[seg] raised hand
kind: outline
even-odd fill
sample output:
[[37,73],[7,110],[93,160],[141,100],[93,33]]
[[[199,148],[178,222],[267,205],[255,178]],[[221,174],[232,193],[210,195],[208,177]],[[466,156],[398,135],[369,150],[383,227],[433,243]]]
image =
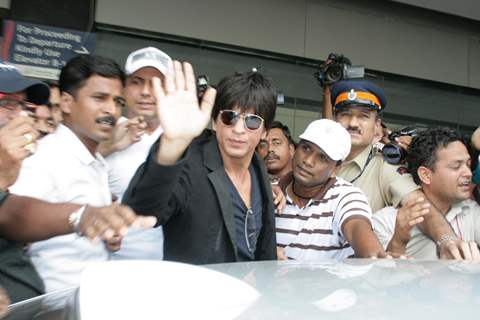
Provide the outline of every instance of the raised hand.
[[105,157],[112,153],[123,150],[136,142],[140,141],[142,135],[147,125],[143,117],[141,116],[137,116],[120,123],[117,123],[114,129],[111,139],[104,141],[100,143],[97,150]]
[[281,189],[278,185],[272,185],[273,201],[274,201],[275,211],[276,213],[280,213],[285,209],[286,205],[286,198]]
[[178,61],[173,61],[173,67],[166,76],[164,89],[158,80],[154,80],[154,91],[156,98],[158,111],[158,115],[164,136],[171,140],[178,139],[191,140],[200,134],[205,128],[209,121],[215,97],[215,91],[212,87],[207,90],[203,98],[200,107],[197,99],[195,78],[192,66],[186,62],[182,64]]
[[395,137],[395,141],[400,147],[406,151],[407,151],[409,146],[411,143],[413,138],[411,136],[405,135],[404,136],[400,136],[396,138]]
[[424,198],[418,197],[407,201],[398,211],[396,217],[394,233],[390,242],[387,247],[387,251],[400,255],[404,254],[406,246],[411,238],[410,233],[411,229],[416,225],[423,222],[425,215],[429,213],[430,203],[426,202]]
[[197,99],[195,78],[192,66],[186,62],[182,64],[175,60],[172,67],[165,78],[165,82],[163,88],[158,78],[152,79],[155,98],[156,97],[159,121],[163,131],[161,139],[161,145],[159,149],[157,159],[160,164],[172,164],[176,162],[192,140],[202,132],[208,124],[215,99],[216,91],[212,88],[208,88],[203,97],[200,106]]
[[21,162],[35,151],[36,144],[36,140],[38,137],[38,131],[34,129],[34,121],[32,118],[25,116],[18,116],[8,122],[5,126],[0,129],[0,188],[5,190],[16,181],[21,166]]

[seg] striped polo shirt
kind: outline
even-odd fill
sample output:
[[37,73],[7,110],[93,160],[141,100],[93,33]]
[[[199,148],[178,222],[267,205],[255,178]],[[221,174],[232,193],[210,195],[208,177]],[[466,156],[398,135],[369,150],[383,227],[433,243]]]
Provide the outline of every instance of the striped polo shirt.
[[352,216],[361,216],[366,218],[371,222],[371,210],[365,195],[360,189],[340,177],[331,178],[314,198],[310,199],[303,209],[295,205],[286,190],[291,187],[292,175],[281,180],[280,185],[287,198],[287,205],[283,212],[276,215],[276,233],[277,245],[285,249],[285,255],[290,259],[298,260],[341,259],[353,256],[354,252],[342,233],[342,224]]

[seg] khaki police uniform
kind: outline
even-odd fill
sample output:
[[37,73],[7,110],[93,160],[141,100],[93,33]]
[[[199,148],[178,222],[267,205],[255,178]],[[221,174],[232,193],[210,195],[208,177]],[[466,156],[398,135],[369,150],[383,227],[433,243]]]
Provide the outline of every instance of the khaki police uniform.
[[411,176],[403,166],[390,164],[385,161],[381,153],[371,145],[366,148],[352,160],[343,164],[340,169],[337,175],[350,182],[354,180],[352,183],[361,189],[366,195],[373,213],[387,206],[397,206],[406,195],[421,187],[415,184]]

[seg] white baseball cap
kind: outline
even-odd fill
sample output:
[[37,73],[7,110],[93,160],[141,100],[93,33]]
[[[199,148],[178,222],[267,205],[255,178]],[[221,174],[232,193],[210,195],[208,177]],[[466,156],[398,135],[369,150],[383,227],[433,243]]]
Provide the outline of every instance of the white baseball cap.
[[323,150],[332,160],[336,161],[341,160],[345,160],[351,149],[351,137],[347,130],[338,123],[328,119],[322,119],[320,120],[315,120],[309,124],[303,134],[299,136],[302,139],[313,143]]
[[147,47],[135,51],[129,54],[126,61],[125,66],[125,71],[127,75],[131,75],[138,70],[145,67],[153,67],[157,69],[165,76],[169,67],[172,63],[172,59],[168,55],[162,51],[156,48],[152,47]]

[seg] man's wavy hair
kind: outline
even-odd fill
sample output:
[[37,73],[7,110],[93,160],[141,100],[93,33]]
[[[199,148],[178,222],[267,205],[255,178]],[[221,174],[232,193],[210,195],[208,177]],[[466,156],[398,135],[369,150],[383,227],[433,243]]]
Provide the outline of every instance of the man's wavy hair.
[[232,110],[238,108],[240,112],[252,112],[264,119],[265,128],[269,129],[275,117],[276,105],[276,98],[277,94],[275,89],[270,80],[257,71],[250,71],[252,72],[239,73],[223,78],[216,87],[217,93],[212,113],[212,118],[215,122],[221,110]]
[[437,160],[436,157],[436,153],[439,149],[446,148],[451,143],[457,141],[464,143],[462,136],[458,131],[448,127],[432,127],[413,138],[408,150],[407,161],[408,169],[412,176],[416,184],[420,185],[421,181],[418,175],[418,168],[422,166],[426,167],[434,171],[434,166]]

